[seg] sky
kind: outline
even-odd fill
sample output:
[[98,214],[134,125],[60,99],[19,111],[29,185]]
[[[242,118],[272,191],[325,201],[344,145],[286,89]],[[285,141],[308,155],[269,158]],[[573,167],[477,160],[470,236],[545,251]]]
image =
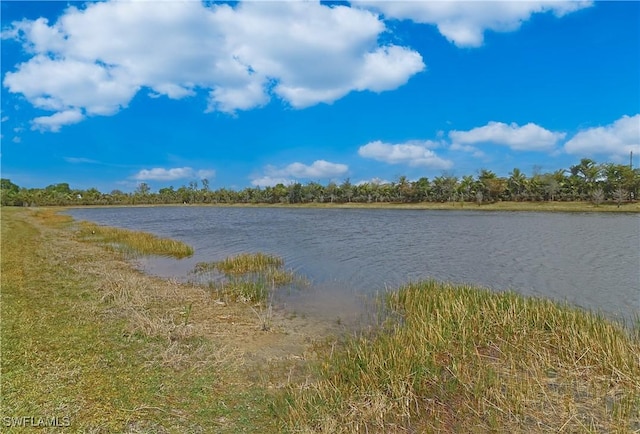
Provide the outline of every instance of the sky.
[[413,181],[423,177],[476,175],[484,168],[506,177],[516,167],[528,175],[568,168],[583,159],[628,164],[633,151],[635,168],[640,164],[640,1],[519,1],[363,1],[345,2],[277,1],[215,2],[214,1],[137,1],[71,2],[1,1],[1,176],[30,189],[65,182],[78,189],[134,191],[142,181],[155,190],[207,179],[211,189],[257,187],[298,182],[394,182],[402,175]]

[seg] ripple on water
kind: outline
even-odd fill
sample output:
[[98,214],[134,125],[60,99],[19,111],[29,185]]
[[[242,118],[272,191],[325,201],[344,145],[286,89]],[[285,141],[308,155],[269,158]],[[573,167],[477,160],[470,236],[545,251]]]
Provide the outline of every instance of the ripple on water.
[[146,258],[139,260],[146,271],[166,277],[184,277],[198,261],[218,260],[232,254],[261,251],[283,256],[287,266],[308,277],[314,284],[313,298],[305,301],[319,310],[324,297],[329,313],[348,302],[340,299],[341,294],[370,294],[411,281],[432,278],[460,283],[474,283],[499,290],[512,289],[528,295],[549,297],[619,318],[630,319],[640,311],[640,217],[634,214],[596,214],[399,210],[227,208],[189,206],[183,207],[77,209],[69,212],[74,217],[106,224],[151,232],[185,241],[195,247],[194,257],[179,261],[162,258]]

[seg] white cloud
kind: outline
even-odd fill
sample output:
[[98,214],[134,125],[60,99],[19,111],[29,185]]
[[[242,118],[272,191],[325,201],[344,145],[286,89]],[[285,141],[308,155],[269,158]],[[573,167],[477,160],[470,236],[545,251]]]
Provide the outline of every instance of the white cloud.
[[283,169],[273,171],[272,173],[276,173],[282,176],[289,176],[297,178],[312,178],[316,179],[323,178],[330,178],[343,175],[348,172],[348,165],[337,163],[333,163],[323,160],[317,160],[310,165],[307,165],[297,162],[290,164]]
[[1,34],[4,39],[17,39],[33,57],[5,75],[3,84],[10,92],[22,94],[34,107],[60,113],[72,111],[92,115],[111,115],[126,107],[137,93],[144,88],[152,98],[162,95],[175,99],[195,96],[198,89],[208,92],[207,111],[235,112],[265,105],[275,95],[294,107],[301,108],[323,102],[330,103],[353,91],[382,91],[394,89],[425,68],[420,54],[405,47],[379,45],[378,38],[385,30],[385,25],[376,14],[366,10],[337,5],[322,5],[318,2],[243,2],[233,7],[223,4],[205,5],[198,1],[176,2],[112,1],[87,4],[83,9],[69,7],[54,24],[43,18],[16,22]]
[[630,117],[626,115],[609,125],[591,128],[578,132],[575,136],[565,143],[564,148],[567,153],[583,156],[589,156],[598,154],[602,155],[606,155],[619,158],[628,156],[630,152],[640,155],[640,113]]
[[1,118],[1,122],[3,123],[9,120],[9,117],[8,116],[4,116]]
[[380,12],[387,18],[406,19],[419,23],[436,25],[440,33],[450,41],[461,47],[476,47],[482,45],[484,38],[484,31],[489,30],[503,32],[516,30],[535,13],[553,12],[558,17],[592,5],[592,1],[560,1],[554,0],[534,1],[389,1],[366,0],[352,2],[353,4]]
[[265,169],[266,174],[253,179],[252,184],[258,186],[272,186],[280,183],[287,184],[293,183],[297,179],[311,179],[315,180],[333,178],[345,175],[348,171],[348,166],[344,164],[330,162],[323,160],[316,160],[310,166],[299,162],[292,163],[283,168],[279,168],[272,166],[267,166]]
[[380,185],[387,184],[391,184],[391,181],[390,181],[376,177],[373,178],[369,180],[362,180],[355,183],[355,185],[360,186],[366,184]]
[[58,132],[62,126],[78,123],[85,118],[79,110],[66,110],[64,111],[58,112],[50,116],[45,116],[34,118],[32,121],[32,129],[36,130]]
[[35,107],[58,112],[83,109],[89,114],[107,115],[112,114],[128,104],[139,88],[128,79],[126,71],[119,67],[106,67],[101,65],[73,59],[51,59],[44,55],[37,55],[25,63],[21,64],[15,72],[9,72],[5,75],[4,84],[11,92],[23,94]]
[[514,150],[523,151],[549,151],[553,150],[556,144],[566,136],[565,133],[549,131],[533,123],[529,123],[521,127],[515,123],[507,124],[500,122],[491,121],[487,125],[475,128],[468,131],[453,131],[449,132],[449,136],[453,143],[453,146],[463,149],[462,146],[484,143],[492,143],[507,146]]
[[201,179],[205,179],[212,178],[215,176],[216,172],[215,170],[210,170],[204,169],[202,170],[198,170],[196,173],[197,177]]
[[281,177],[274,177],[266,175],[255,179],[251,180],[252,185],[259,187],[265,187],[274,186],[278,184],[288,185],[294,183],[295,180]]
[[439,147],[439,143],[429,141],[419,142],[413,141],[401,144],[390,144],[379,141],[374,141],[360,147],[357,153],[362,157],[372,159],[390,164],[404,164],[415,167],[419,166],[432,168],[445,169],[451,168],[453,164],[451,161],[442,158],[429,148]]
[[481,150],[474,146],[468,145],[462,145],[457,143],[453,143],[449,148],[450,150],[455,151],[460,151],[472,154],[472,156],[476,157],[477,158],[481,158],[485,156],[484,152],[481,151]]
[[161,168],[143,169],[133,176],[133,179],[141,181],[153,180],[154,181],[169,181],[181,179],[209,178],[216,174],[214,170],[200,170],[196,171],[190,167],[182,167],[180,168],[173,168],[169,169]]

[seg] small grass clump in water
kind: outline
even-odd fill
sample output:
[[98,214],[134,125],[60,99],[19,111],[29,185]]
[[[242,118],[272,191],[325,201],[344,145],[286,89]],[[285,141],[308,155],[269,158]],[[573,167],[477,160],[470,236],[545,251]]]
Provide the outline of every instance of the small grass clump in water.
[[276,407],[290,430],[297,432],[561,432],[632,432],[640,429],[640,340],[619,325],[592,314],[545,300],[528,298],[511,293],[497,293],[467,286],[457,286],[430,281],[419,284],[411,284],[387,296],[388,320],[375,334],[348,339],[337,349],[331,348],[318,364],[317,382],[303,387],[293,385]]
[[202,274],[213,271],[221,272],[227,277],[226,281],[219,283],[210,282],[210,287],[223,297],[242,301],[262,303],[267,301],[275,288],[290,285],[296,282],[303,283],[303,279],[297,277],[293,271],[282,269],[284,263],[283,259],[277,256],[263,253],[244,253],[235,256],[231,256],[220,261],[212,262],[203,262],[197,263],[194,270],[194,274]]
[[114,250],[120,250],[128,253],[140,255],[154,255],[172,257],[180,259],[192,256],[194,252],[192,247],[180,241],[166,238],[161,238],[149,233],[129,230],[118,228],[101,226],[90,222],[81,222],[79,235],[83,239],[101,243]]
[[278,269],[284,265],[283,259],[277,256],[263,253],[242,253],[242,254],[231,256],[221,261],[209,263],[198,263],[196,266],[196,271],[217,270],[228,275],[240,275],[261,272],[271,269]]

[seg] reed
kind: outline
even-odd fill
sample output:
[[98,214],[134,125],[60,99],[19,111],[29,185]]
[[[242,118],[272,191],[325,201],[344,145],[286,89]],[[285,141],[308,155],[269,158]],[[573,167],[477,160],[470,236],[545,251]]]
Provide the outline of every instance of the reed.
[[231,301],[238,301],[256,303],[266,303],[271,297],[277,288],[294,284],[301,286],[307,284],[306,280],[296,274],[291,270],[283,270],[284,260],[278,256],[262,253],[245,253],[231,256],[220,261],[210,262],[200,262],[196,264],[193,273],[201,276],[216,272],[223,273],[227,279],[220,281],[209,281],[209,288],[216,293],[218,297]]
[[430,281],[409,285],[386,295],[387,320],[374,332],[346,339],[337,349],[332,346],[318,362],[315,373],[317,381],[303,386],[292,385],[276,407],[290,430],[297,432],[543,432],[552,431],[581,432],[585,431],[628,432],[640,429],[640,340],[626,329],[599,316],[545,300],[524,297],[513,293],[498,293],[468,286],[458,286]]
[[[228,257],[221,261],[215,262],[208,265],[211,269],[215,269],[228,275],[239,275],[262,272],[272,269],[278,269],[284,265],[283,259],[277,256],[263,253],[244,253]],[[207,267],[207,263],[203,263],[201,267]]]
[[110,249],[120,251],[134,255],[154,255],[172,257],[180,259],[192,256],[194,252],[192,247],[180,241],[171,239],[158,237],[149,233],[129,230],[118,228],[102,226],[89,222],[80,222],[79,227],[79,235],[80,239],[99,243],[104,245]]
[[226,300],[227,301],[237,301],[255,303],[265,302],[269,297],[271,291],[264,281],[257,280],[237,279],[233,279],[225,282],[210,285],[211,290],[215,292],[217,298]]

